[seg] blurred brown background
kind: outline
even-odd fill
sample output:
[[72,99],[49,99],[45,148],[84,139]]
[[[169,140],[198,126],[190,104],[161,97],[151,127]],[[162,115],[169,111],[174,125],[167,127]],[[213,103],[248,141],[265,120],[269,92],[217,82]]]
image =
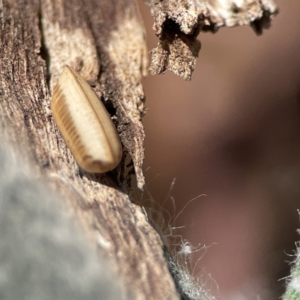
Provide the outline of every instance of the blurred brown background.
[[[208,194],[190,203],[177,218],[174,226],[186,226],[173,231],[173,235],[180,235],[195,247],[199,244],[212,245],[204,256],[197,264],[193,274],[202,281],[208,281],[208,286],[219,299],[241,300],[246,299],[277,299],[284,291],[284,281],[277,281],[288,274],[293,251],[298,237],[296,230],[300,226],[297,211],[300,206],[300,13],[300,0],[277,0],[281,13],[273,20],[271,28],[258,38],[249,27],[221,28],[217,34],[201,33],[199,37],[202,46],[192,82],[185,82],[169,72],[160,76],[150,76],[144,81],[148,110],[144,122],[146,133],[146,159],[144,165],[148,193],[144,193],[145,202],[150,197],[170,212],[174,219],[189,200],[201,194]],[[148,7],[139,0],[147,31],[147,38],[149,50],[157,44],[157,39],[151,28],[153,22]],[[204,252],[200,251],[192,255],[191,268]],[[176,182],[169,194],[169,189],[174,178]],[[175,213],[171,198],[175,199],[176,209]]]

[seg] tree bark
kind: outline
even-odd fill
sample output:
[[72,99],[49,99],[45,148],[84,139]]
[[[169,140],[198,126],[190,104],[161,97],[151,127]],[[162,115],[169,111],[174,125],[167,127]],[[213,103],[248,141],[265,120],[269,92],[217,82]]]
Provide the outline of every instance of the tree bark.
[[201,45],[197,38],[201,31],[207,31],[216,32],[219,28],[224,26],[229,27],[246,25],[252,27],[257,34],[261,34],[263,29],[269,27],[271,19],[278,12],[278,8],[273,0],[243,0],[238,2],[223,0],[210,0],[206,1],[200,0],[148,0],[148,4],[151,9],[151,13],[154,19],[154,23],[153,28],[159,39],[157,47],[151,50],[151,64],[150,71],[152,75],[161,74],[168,70],[186,80],[190,80],[196,64],[196,60],[200,51]]
[[[111,267],[126,285],[129,299],[178,299],[178,295],[164,256],[162,242],[159,235],[149,223],[144,209],[135,203],[131,195],[132,188],[131,177],[135,174],[138,187],[142,189],[144,182],[142,171],[144,131],[140,120],[145,111],[144,96],[141,80],[146,73],[147,55],[144,30],[136,2],[128,0],[76,0],[70,1],[0,0],[0,102],[0,123],[2,135],[12,145],[14,153],[23,158],[24,163],[29,165],[32,171],[65,200],[65,206],[73,215],[78,224],[83,227],[93,246],[105,257],[109,260]],[[79,169],[53,121],[50,105],[51,93],[65,64],[71,66],[93,85],[95,91],[110,112],[117,128],[123,145],[123,160],[116,170],[103,175],[88,174]]]

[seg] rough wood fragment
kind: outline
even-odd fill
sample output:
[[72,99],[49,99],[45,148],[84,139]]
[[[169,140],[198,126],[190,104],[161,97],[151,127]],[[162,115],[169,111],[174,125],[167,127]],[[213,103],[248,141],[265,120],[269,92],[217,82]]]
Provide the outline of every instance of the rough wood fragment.
[[262,30],[269,27],[272,17],[278,12],[278,8],[273,0],[244,0],[240,1],[224,0],[212,0],[208,1],[200,0],[148,0],[148,1],[154,21],[153,29],[159,38],[158,46],[151,50],[151,62],[150,71],[152,75],[161,74],[167,70],[169,70],[186,80],[190,80],[196,64],[196,60],[200,49],[200,44],[197,40],[198,34],[202,31],[210,31],[215,32],[221,27],[225,26],[229,27],[247,25],[252,27],[258,35]]
[[[112,271],[124,281],[128,299],[178,299],[178,295],[165,260],[160,237],[150,224],[143,209],[130,198],[130,175],[133,171],[131,157],[135,169],[139,186],[143,186],[143,176],[141,170],[144,132],[140,119],[144,112],[144,95],[141,83],[147,61],[144,31],[135,2],[130,0],[75,0],[71,1],[29,0],[0,0],[0,131],[13,147],[14,150],[31,169],[34,174],[42,179],[64,199],[64,205],[85,231],[91,243],[108,262]],[[100,96],[112,115],[122,140],[124,148],[124,158],[118,169],[107,174],[99,175],[84,173],[79,169],[53,121],[50,105],[51,91],[65,64],[69,64],[94,85],[96,93]]]

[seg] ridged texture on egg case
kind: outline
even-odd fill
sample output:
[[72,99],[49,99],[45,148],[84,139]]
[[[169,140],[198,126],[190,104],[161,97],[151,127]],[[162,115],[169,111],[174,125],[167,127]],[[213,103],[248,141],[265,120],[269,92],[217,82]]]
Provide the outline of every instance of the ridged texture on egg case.
[[122,155],[122,149],[119,137],[114,125],[108,113],[100,100],[85,80],[79,74],[66,65],[57,85],[54,89],[51,103],[51,107],[54,119],[61,133],[79,166],[85,171],[95,173],[103,173],[114,169],[120,162]]

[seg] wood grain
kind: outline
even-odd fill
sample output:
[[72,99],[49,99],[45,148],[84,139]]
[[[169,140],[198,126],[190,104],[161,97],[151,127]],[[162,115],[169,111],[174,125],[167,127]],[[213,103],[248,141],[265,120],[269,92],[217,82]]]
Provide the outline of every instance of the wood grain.
[[[144,181],[142,171],[144,131],[140,120],[145,111],[144,98],[141,80],[146,71],[147,61],[143,27],[135,1],[123,0],[82,1],[78,0],[68,1],[6,0],[0,3],[0,125],[1,133],[36,176],[45,182],[65,200],[65,207],[77,222],[79,227],[83,227],[93,247],[109,261],[111,268],[127,287],[127,299],[178,299],[178,295],[165,260],[160,237],[150,224],[143,208],[134,202],[131,191],[131,177],[135,172],[139,188],[143,186]],[[86,79],[94,83],[95,91],[102,100],[112,115],[126,152],[120,165],[116,170],[104,175],[88,174],[80,171],[53,121],[50,104],[52,90],[65,64],[70,65]]]

